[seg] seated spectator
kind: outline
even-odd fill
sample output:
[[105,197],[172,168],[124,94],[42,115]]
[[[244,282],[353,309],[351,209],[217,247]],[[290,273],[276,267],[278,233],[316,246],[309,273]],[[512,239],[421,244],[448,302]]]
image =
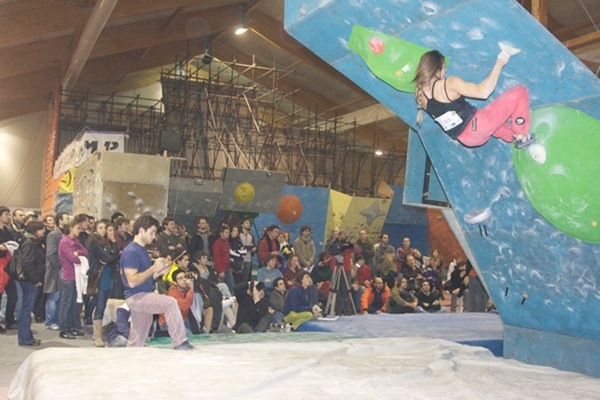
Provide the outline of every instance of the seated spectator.
[[228,326],[226,327],[232,329],[236,322],[237,306],[236,298],[231,293],[227,285],[222,282],[217,283],[217,287],[221,293],[222,297],[222,313],[219,325],[218,331],[220,332],[223,325]]
[[282,274],[286,288],[289,289],[294,285],[296,274],[303,269],[300,264],[298,255],[293,255],[290,259],[286,264]]
[[[188,335],[192,334],[190,322],[188,315],[194,299],[194,280],[189,278],[187,273],[183,270],[179,269],[172,274],[175,282],[176,283],[169,288],[167,294],[171,297],[175,298],[182,315],[186,329]],[[164,314],[160,314],[158,321],[158,325],[162,331],[168,331],[168,326],[167,326]]]
[[418,305],[418,300],[415,296],[413,291],[408,291],[408,283],[407,279],[403,277],[398,280],[398,282],[392,290],[388,302],[387,309],[387,313],[398,314],[420,312],[427,312]]
[[411,253],[406,256],[406,262],[404,266],[401,271],[402,277],[407,278],[408,288],[409,291],[416,291],[420,289],[420,286],[423,279],[422,271],[420,265],[416,260],[412,253]]
[[309,273],[305,271],[301,271],[296,278],[296,283],[288,292],[284,305],[284,322],[292,325],[292,329],[297,330],[300,325],[305,322],[314,319],[322,317],[321,312],[321,308],[318,304],[316,291]]
[[394,260],[394,254],[388,253],[383,256],[379,264],[379,268],[376,270],[375,277],[379,277],[382,278],[388,288],[395,286],[396,282],[396,278],[397,274],[396,267]]
[[266,293],[270,294],[273,290],[273,281],[277,278],[283,277],[282,273],[277,267],[277,255],[269,255],[267,259],[265,266],[260,268],[257,275],[257,280],[263,283]]
[[433,256],[435,257],[430,258],[428,263],[423,269],[423,278],[429,282],[431,290],[436,291],[440,294],[440,298],[444,299],[443,298],[442,288],[442,284],[441,265],[442,261],[441,257],[437,257]]
[[273,319],[273,324],[284,324],[284,319],[283,312],[285,300],[287,293],[286,285],[284,279],[285,278],[276,278],[274,281],[274,288],[275,288],[269,297],[269,304],[275,311]]
[[210,307],[213,311],[212,317],[212,321],[206,318],[203,325],[204,329],[211,333],[218,332],[222,317],[222,294],[217,285],[219,284],[219,277],[212,267],[208,265],[208,254],[203,251],[196,252],[196,258],[198,262],[195,266],[198,272],[199,276],[195,283],[195,293],[202,293],[203,308],[206,309]]
[[372,279],[370,267],[365,263],[365,258],[361,255],[356,256],[356,261],[352,269],[351,274],[351,292],[355,308],[357,312],[360,312],[360,300],[363,293],[364,293],[365,287],[370,286]]
[[335,261],[332,257],[328,257],[325,252],[319,254],[317,263],[310,273],[312,280],[318,291],[318,296],[319,302],[325,304],[329,296],[331,285],[331,281],[333,273],[332,266]]
[[446,312],[444,308],[441,307],[439,296],[439,292],[431,290],[430,281],[424,280],[421,286],[421,290],[417,293],[416,298],[417,296],[419,306],[423,308],[426,311],[432,313],[439,313]]
[[167,295],[168,289],[175,283],[171,277],[172,273],[173,272],[178,269],[176,265],[172,262],[173,257],[171,252],[167,252],[165,253],[160,253],[159,256],[165,259],[165,264],[169,265],[171,266],[169,272],[164,274],[156,283],[156,289],[159,294]]
[[264,284],[258,281],[242,282],[235,286],[235,293],[238,303],[238,310],[236,318],[236,322],[234,329],[236,333],[245,333],[264,332],[268,329],[272,322],[274,311],[269,305],[268,301],[264,297],[265,295]]
[[361,310],[362,314],[381,314],[382,312],[386,312],[387,302],[390,295],[390,290],[381,277],[376,277],[371,285],[365,289],[363,294],[361,297]]

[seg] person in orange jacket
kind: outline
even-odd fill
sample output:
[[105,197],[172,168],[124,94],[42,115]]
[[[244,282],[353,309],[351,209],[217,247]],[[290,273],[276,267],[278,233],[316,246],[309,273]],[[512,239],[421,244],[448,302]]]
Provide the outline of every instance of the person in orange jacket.
[[361,310],[362,314],[380,314],[386,312],[386,306],[390,293],[390,289],[385,284],[381,277],[376,277],[374,280],[372,285],[366,288],[361,298]]

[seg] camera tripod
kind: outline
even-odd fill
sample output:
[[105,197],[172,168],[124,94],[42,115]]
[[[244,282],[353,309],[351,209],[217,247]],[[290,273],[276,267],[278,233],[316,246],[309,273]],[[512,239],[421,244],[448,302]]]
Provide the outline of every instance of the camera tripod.
[[[342,306],[340,310],[341,315],[343,312],[343,301],[347,300],[351,308],[353,314],[356,315],[356,311],[352,297],[351,291],[347,275],[344,270],[343,265],[336,262],[333,271],[330,291],[324,312],[324,315],[336,315],[336,303],[338,300],[338,295],[340,294],[340,289],[342,289],[342,295],[343,297],[339,299],[342,301]],[[341,285],[344,285],[343,289]]]

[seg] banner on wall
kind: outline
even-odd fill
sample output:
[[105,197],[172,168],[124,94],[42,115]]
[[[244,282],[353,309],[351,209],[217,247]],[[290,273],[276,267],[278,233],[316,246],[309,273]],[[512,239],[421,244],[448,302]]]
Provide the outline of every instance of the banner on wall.
[[72,142],[67,145],[55,162],[53,173],[54,179],[58,179],[61,174],[65,173],[74,167],[77,167],[84,163],[94,152],[99,151],[117,152],[124,153],[124,132],[106,132],[85,130],[80,133],[77,136]]

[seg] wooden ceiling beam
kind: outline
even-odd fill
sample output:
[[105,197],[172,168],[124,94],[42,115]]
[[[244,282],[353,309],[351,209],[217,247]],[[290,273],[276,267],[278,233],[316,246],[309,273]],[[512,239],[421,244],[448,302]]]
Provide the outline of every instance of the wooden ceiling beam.
[[600,42],[600,31],[595,31],[595,32],[584,35],[568,40],[562,42],[564,46],[568,48],[569,50],[573,50],[577,48],[595,43]]
[[[180,13],[164,32],[160,30],[165,21],[161,20],[140,22],[106,29],[99,38],[90,56],[88,63],[94,59],[116,54],[143,49],[149,53],[149,47],[158,46],[167,51],[170,43],[186,41],[187,39],[198,40],[198,35],[209,35],[217,31],[229,27],[237,21],[237,7],[230,6],[206,11],[198,11],[190,13]],[[71,37],[60,37],[47,41],[37,42],[24,46],[4,49],[0,54],[0,92],[2,92],[2,78],[12,77],[37,71],[41,73],[49,68],[60,67],[64,70],[67,66],[70,54],[69,46]],[[186,29],[187,24],[204,24],[203,28],[198,26]],[[166,51],[170,58],[173,52]],[[180,55],[186,55],[184,50]],[[168,62],[175,62],[174,58]],[[109,68],[114,70],[114,65]]]
[[[225,29],[237,23],[238,18],[237,14],[238,10],[237,6],[225,6],[217,8],[187,13],[179,13],[170,22],[168,17],[153,20],[137,22],[106,29],[98,40],[97,44],[92,52],[91,58],[101,57],[121,52],[144,48],[177,41],[200,39],[215,32]],[[167,20],[169,24],[165,27]]]
[[532,0],[532,8],[531,12],[535,19],[539,21],[544,27],[548,27],[548,20],[547,5],[546,0]]

